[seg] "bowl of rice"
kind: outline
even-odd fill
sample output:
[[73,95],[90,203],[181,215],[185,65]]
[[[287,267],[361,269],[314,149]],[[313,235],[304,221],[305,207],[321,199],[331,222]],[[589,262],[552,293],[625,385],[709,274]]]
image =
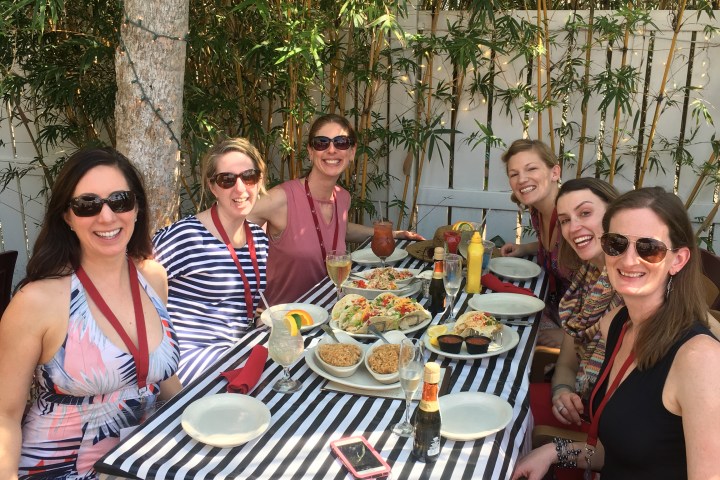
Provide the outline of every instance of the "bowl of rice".
[[336,342],[327,335],[323,336],[314,350],[315,357],[321,368],[330,374],[337,377],[342,378],[348,377],[354,374],[363,362],[365,351],[362,344],[344,332],[336,330],[334,332],[340,343]]
[[400,344],[406,337],[403,333],[397,330],[393,330],[382,333],[391,344],[387,344],[381,340],[376,341],[367,349],[365,357],[365,365],[367,369],[374,378],[381,383],[386,384],[394,383],[399,381],[398,365]]

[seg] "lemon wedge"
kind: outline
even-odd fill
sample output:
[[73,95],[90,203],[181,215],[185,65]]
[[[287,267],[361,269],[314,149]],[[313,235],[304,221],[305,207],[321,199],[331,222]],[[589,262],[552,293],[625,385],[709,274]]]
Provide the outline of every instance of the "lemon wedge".
[[284,318],[285,325],[288,331],[290,336],[297,336],[299,333],[299,329],[297,324],[295,320],[292,316],[286,315]]
[[459,221],[452,225],[452,230],[459,231],[473,231],[475,230],[475,226],[470,222],[466,221]]
[[427,330],[427,334],[430,344],[436,347],[439,347],[439,344],[437,340],[437,337],[446,333],[448,329],[446,325],[432,325]]

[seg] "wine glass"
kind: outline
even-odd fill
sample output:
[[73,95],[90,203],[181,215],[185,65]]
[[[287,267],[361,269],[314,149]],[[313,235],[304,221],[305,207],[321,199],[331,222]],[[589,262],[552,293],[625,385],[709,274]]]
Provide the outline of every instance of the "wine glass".
[[403,437],[412,437],[414,430],[410,420],[410,406],[413,397],[420,385],[424,368],[423,345],[421,340],[412,338],[404,338],[400,344],[398,369],[401,386],[405,394],[405,409],[404,420],[392,426],[392,432]]
[[332,250],[326,254],[326,265],[329,277],[336,287],[338,300],[340,300],[342,286],[349,276],[352,263],[350,254],[336,250]]
[[393,226],[392,222],[387,220],[382,220],[374,223],[374,231],[371,243],[371,248],[374,254],[381,259],[382,267],[385,267],[385,259],[393,253],[395,248],[395,241],[392,228]]
[[284,377],[276,382],[271,388],[280,393],[292,393],[300,390],[302,386],[301,383],[290,378],[289,366],[295,362],[302,354],[304,350],[304,345],[303,338],[300,332],[300,328],[295,324],[295,320],[287,315],[290,310],[286,309],[271,309],[270,314],[272,326],[268,347],[270,357],[277,363],[283,366]]
[[446,254],[444,260],[444,264],[443,281],[446,293],[449,300],[449,321],[455,321],[454,308],[455,298],[460,288],[462,280],[462,256],[455,254]]

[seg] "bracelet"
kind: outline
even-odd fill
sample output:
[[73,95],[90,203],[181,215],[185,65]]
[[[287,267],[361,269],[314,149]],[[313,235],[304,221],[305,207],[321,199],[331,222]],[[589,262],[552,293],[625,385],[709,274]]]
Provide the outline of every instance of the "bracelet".
[[564,388],[570,390],[571,393],[575,393],[575,388],[567,384],[560,383],[552,387],[551,391],[553,397],[557,392],[557,391]]
[[581,449],[568,449],[567,446],[572,444],[572,440],[556,437],[553,440],[557,455],[557,465],[562,468],[577,468],[577,458],[581,451]]

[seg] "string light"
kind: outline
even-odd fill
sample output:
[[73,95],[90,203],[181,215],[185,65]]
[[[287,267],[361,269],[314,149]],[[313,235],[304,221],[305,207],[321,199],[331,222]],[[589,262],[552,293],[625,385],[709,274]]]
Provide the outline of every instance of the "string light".
[[[147,93],[145,86],[141,82],[134,62],[120,32],[118,35],[118,41],[121,51],[121,56],[125,56],[133,77],[130,84],[137,85],[140,91],[140,96],[136,103],[138,106],[143,103],[146,103],[155,116],[167,129],[170,137],[167,141],[168,144],[171,140],[180,151],[182,145],[172,128],[173,119],[165,119],[162,114],[162,108],[156,105]],[[152,37],[153,42],[160,38],[176,41],[188,42],[189,34],[187,34],[182,37],[155,32],[155,31],[143,25],[141,16],[134,20],[129,17],[127,13],[123,11],[125,25],[130,25],[143,31],[149,33]]]

